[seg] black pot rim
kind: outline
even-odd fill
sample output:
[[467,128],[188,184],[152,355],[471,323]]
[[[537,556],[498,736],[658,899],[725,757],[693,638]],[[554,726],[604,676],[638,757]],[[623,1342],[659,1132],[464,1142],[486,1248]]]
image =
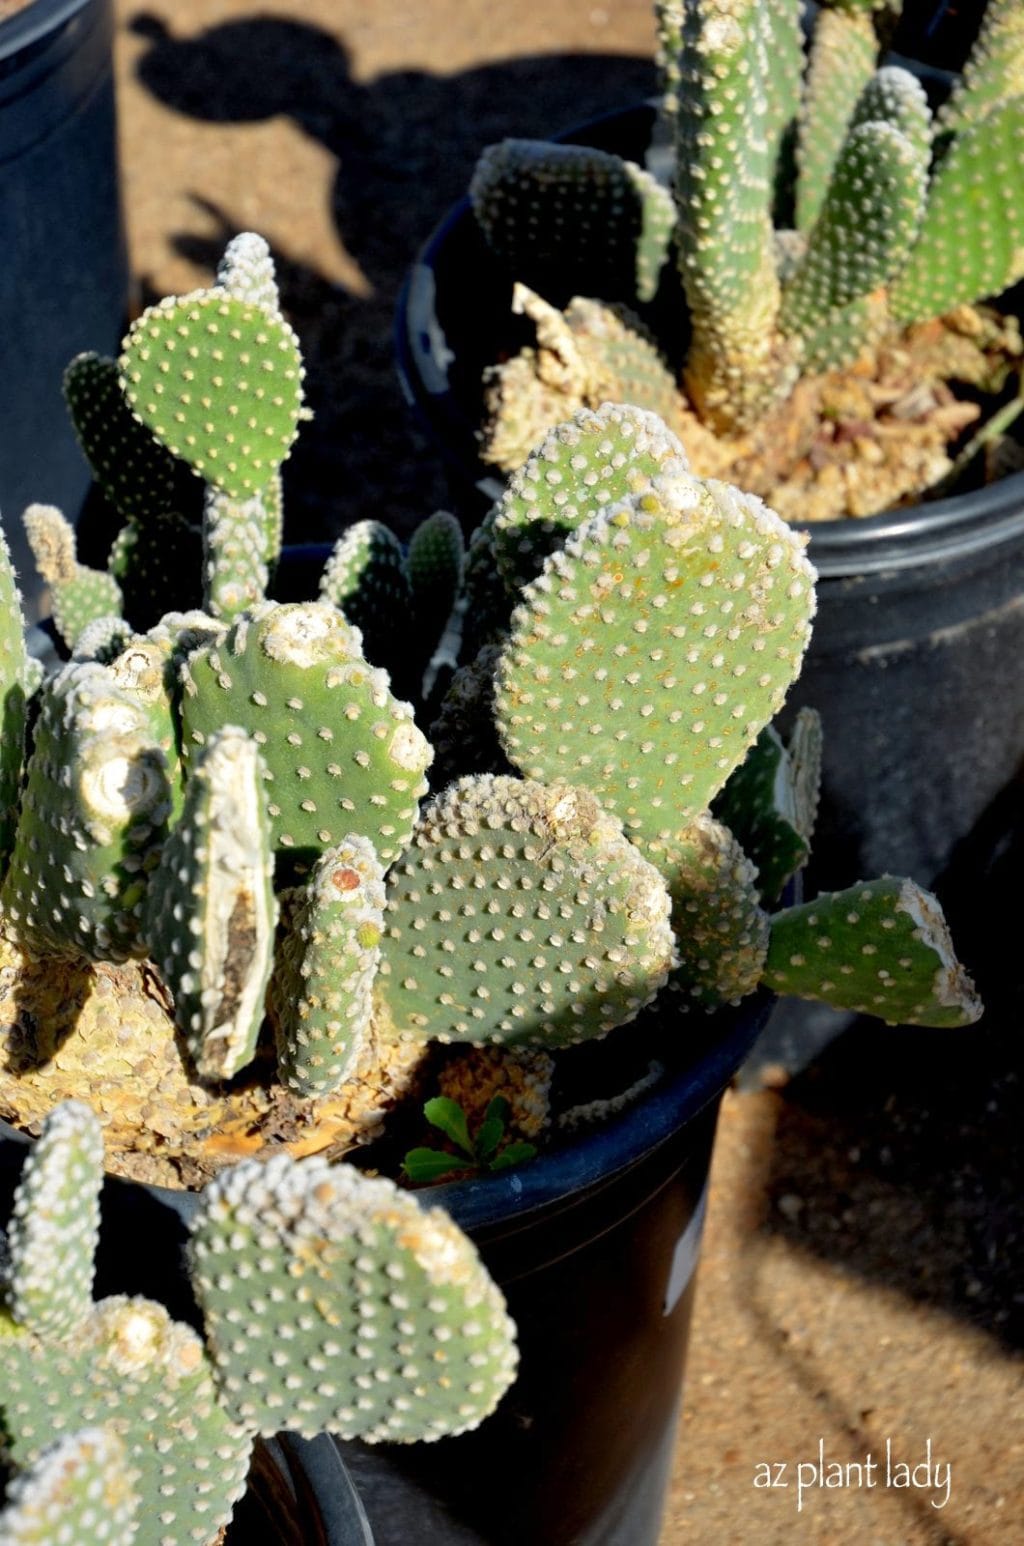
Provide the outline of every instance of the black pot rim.
[[11,56],[26,48],[60,27],[93,0],[33,0],[30,4],[0,23],[0,60]]
[[[416,1194],[426,1206],[440,1204],[464,1230],[511,1222],[598,1185],[635,1164],[671,1138],[722,1094],[766,1024],[776,999],[763,988],[732,1011],[723,1012],[728,1018],[726,1033],[684,1067],[672,1072],[662,1083],[603,1126],[516,1169],[424,1189]],[[117,1188],[138,1186],[188,1224],[197,1209],[200,1193],[129,1180],[107,1173],[106,1184]],[[28,1148],[34,1139],[0,1119],[0,1142],[12,1141]]]
[[[1024,473],[1017,473],[969,493],[889,510],[870,517],[792,524],[809,535],[808,554],[821,579],[840,579],[900,570],[961,558],[1024,538]],[[469,197],[464,194],[444,215],[420,249],[403,282],[396,305],[394,332],[397,370],[408,403],[421,412],[453,461],[460,464],[482,494],[495,499],[505,484],[499,473],[487,474],[478,462],[475,474],[466,465],[464,457],[449,444],[464,442],[467,420],[447,387],[431,388],[423,378],[424,340],[436,338],[440,327],[433,309],[434,275],[438,253],[464,221],[473,219]],[[588,129],[642,112],[653,115],[654,105],[648,101],[614,111],[557,136],[556,140],[584,140]]]

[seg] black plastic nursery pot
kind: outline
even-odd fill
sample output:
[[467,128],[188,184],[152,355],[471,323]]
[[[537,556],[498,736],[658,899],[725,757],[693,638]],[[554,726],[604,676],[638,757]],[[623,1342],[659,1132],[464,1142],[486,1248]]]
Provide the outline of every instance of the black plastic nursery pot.
[[[656,1546],[674,1443],[714,1134],[722,1094],[768,1020],[773,1000],[763,992],[720,1017],[679,1020],[680,1049],[673,1057],[673,1071],[613,1119],[509,1172],[436,1187],[419,1194],[424,1205],[442,1205],[469,1234],[506,1296],[519,1331],[519,1377],[495,1413],[475,1433],[422,1446],[340,1446],[364,1505],[375,1546],[559,1546]],[[143,1293],[162,1302],[179,1319],[197,1319],[180,1255],[197,1196],[108,1177],[104,1187],[96,1293]],[[29,1138],[0,1123],[0,1207],[8,1210]]]
[[273,1440],[257,1442],[244,1498],[239,1502],[226,1532],[224,1546],[374,1546],[369,1524],[353,1483],[336,1446],[324,1435],[308,1441],[291,1434],[284,1434]]
[[0,396],[0,513],[32,621],[39,615],[41,595],[19,517],[25,505],[35,500],[56,504],[75,522],[88,490],[90,475],[78,448],[61,395],[62,370],[73,355],[87,349],[116,354],[127,311],[128,277],[119,195],[111,45],[113,29],[113,0],[33,0],[0,23]]
[[[787,703],[787,714],[805,703],[820,709],[825,731],[824,796],[812,874],[813,888],[842,886],[882,872],[908,873],[926,886],[937,883],[1021,768],[1024,740],[1024,474],[1016,474],[979,491],[869,517],[809,525],[811,558],[818,571],[818,612],[805,669]],[[424,422],[445,459],[455,504],[468,527],[481,519],[503,486],[478,457],[482,371],[510,349],[511,282],[488,251],[465,198],[442,221],[416,259],[399,300],[396,325],[397,362],[407,399]],[[656,140],[657,113],[649,104],[610,115],[564,137],[656,166],[666,151]],[[563,305],[569,293],[544,297]]]

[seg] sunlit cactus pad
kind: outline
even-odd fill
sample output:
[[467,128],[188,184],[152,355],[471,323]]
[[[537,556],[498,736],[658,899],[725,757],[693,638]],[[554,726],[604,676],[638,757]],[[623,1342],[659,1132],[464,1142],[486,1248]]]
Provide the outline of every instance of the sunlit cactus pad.
[[43,1133],[27,1155],[18,1184],[8,1230],[9,1268],[7,1299],[13,1319],[37,1335],[62,1340],[73,1335],[91,1314],[95,1253],[99,1231],[99,1196],[103,1173],[103,1143],[99,1123],[90,1106],[70,1100],[57,1107],[44,1126]]
[[501,776],[478,776],[452,784],[423,811],[410,848],[390,874],[379,992],[397,1032],[439,1041],[524,1042],[552,1048],[599,1036],[634,1017],[661,987],[674,960],[667,893],[661,875],[625,840],[618,820],[604,812],[587,792],[556,781],[548,786]]
[[497,564],[513,594],[539,574],[546,556],[557,548],[591,516],[627,497],[647,491],[656,475],[687,470],[688,464],[681,442],[655,413],[619,403],[604,403],[597,410],[583,409],[550,431],[511,479],[497,506],[493,522],[493,541]]
[[34,1464],[55,1436],[70,1435],[84,1427],[102,1423],[123,1438],[138,1494],[158,1501],[140,1512],[134,1546],[180,1546],[213,1541],[244,1489],[253,1437],[234,1425],[219,1404],[203,1344],[192,1330],[171,1320],[162,1306],[144,1299],[117,1297],[101,1301],[71,1342],[51,1344],[3,1322],[3,1418],[12,1460],[20,1469]]
[[837,1007],[875,1016],[889,1023],[956,1027],[974,1022],[982,1010],[972,982],[958,961],[938,902],[911,881],[882,877],[774,914],[764,981],[778,993],[822,1000]]
[[150,951],[174,997],[175,1015],[200,1078],[215,1080],[230,1078],[252,1060],[263,1016],[264,996],[272,965],[276,908],[262,757],[248,734],[235,727],[226,727],[210,738],[196,762],[187,784],[183,813],[167,841],[149,888],[145,924]]
[[124,1444],[112,1429],[89,1426],[45,1449],[33,1467],[15,1477],[8,1490],[7,1505],[0,1515],[0,1546],[130,1546],[136,1539],[137,1499],[131,1484],[129,1460]]
[[719,483],[676,474],[655,479],[650,491],[597,514],[546,561],[542,574],[524,590],[498,670],[495,709],[499,734],[509,759],[530,779],[564,778],[591,789],[605,807],[620,817],[629,837],[651,844],[672,838],[709,804],[765,724],[773,717],[800,668],[814,609],[813,572],[804,554],[805,541],[759,500]]
[[669,980],[669,989],[683,995],[688,1004],[697,1004],[711,1011],[752,993],[760,981],[768,946],[769,919],[761,908],[754,867],[728,829],[705,812],[659,854],[658,861],[669,887],[679,963]]
[[372,986],[380,954],[385,898],[383,869],[368,839],[351,837],[320,856],[307,885],[297,894],[289,928],[279,947],[271,986],[280,1079],[299,1094],[313,1096],[337,1089],[352,1071],[369,1028],[372,1003]]
[[162,301],[142,314],[125,339],[120,365],[122,385],[132,410],[167,447],[206,479],[236,498],[245,498],[265,487],[287,455],[296,436],[302,405],[302,367],[297,339],[288,324],[262,306],[236,298],[219,288]]
[[324,603],[266,604],[236,622],[222,643],[200,648],[188,658],[182,711],[184,752],[190,757],[222,724],[244,727],[258,745],[266,765],[272,840],[277,850],[292,850],[310,860],[352,832],[369,837],[385,865],[395,858],[410,837],[431,756],[430,747],[414,721],[410,707],[392,696],[386,675],[367,664],[354,631],[336,608]]
[[283,1425],[311,1437],[324,1428],[345,1438],[407,1441],[438,1438],[471,1428],[493,1409],[515,1374],[514,1333],[501,1296],[479,1262],[474,1247],[441,1209],[426,1210],[387,1180],[365,1178],[348,1166],[274,1158],[266,1164],[244,1162],[208,1186],[193,1225],[190,1247],[193,1279],[225,1400],[242,1422],[270,1435]]

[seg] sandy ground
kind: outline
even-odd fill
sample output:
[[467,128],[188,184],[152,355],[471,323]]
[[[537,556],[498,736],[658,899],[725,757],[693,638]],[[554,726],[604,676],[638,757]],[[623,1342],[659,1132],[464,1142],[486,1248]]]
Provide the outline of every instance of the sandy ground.
[[[956,1036],[859,1031],[783,1091],[729,1094],[723,1111],[680,1443],[662,1546],[796,1543],[817,1546],[1004,1546],[1024,1540],[1024,1415],[1017,1026],[1021,1004],[1003,964],[1020,953],[1015,928],[992,910],[969,907],[968,944],[997,1009],[981,1029]],[[227,237],[243,227],[263,231],[279,259],[287,308],[306,348],[316,422],[292,466],[291,537],[326,536],[356,518],[375,514],[407,528],[447,499],[440,463],[410,422],[390,366],[390,320],[400,279],[416,248],[464,186],[479,148],[504,134],[543,134],[644,95],[654,85],[648,0],[495,3],[491,0],[278,0],[266,11],[245,0],[119,0],[117,45],[126,205],[132,262],[143,298],[204,284]],[[922,1463],[931,1440],[932,1473],[909,1488],[885,1486],[886,1440],[895,1462]],[[820,1457],[839,1464],[845,1486],[797,1488]],[[1012,885],[1024,843],[995,856]],[[872,1455],[880,1471],[845,1470]],[[950,1466],[948,1499],[936,1468]]]

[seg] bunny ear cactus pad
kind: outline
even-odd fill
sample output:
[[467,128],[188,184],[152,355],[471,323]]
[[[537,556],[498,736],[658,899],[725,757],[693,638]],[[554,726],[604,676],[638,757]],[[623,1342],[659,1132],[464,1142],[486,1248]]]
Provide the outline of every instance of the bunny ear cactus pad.
[[729,827],[757,868],[760,893],[767,902],[777,899],[786,881],[802,867],[809,855],[819,797],[821,762],[821,720],[815,711],[806,709],[799,712],[788,749],[775,727],[769,724],[762,732],[715,802],[715,814]]
[[385,900],[383,871],[371,844],[363,837],[352,837],[322,854],[303,893],[275,961],[270,1000],[274,1014],[280,1079],[304,1097],[332,1093],[347,1079],[363,1046],[371,1018],[373,981],[379,960]]
[[23,513],[24,528],[40,575],[50,589],[54,624],[69,649],[73,647],[81,630],[96,618],[122,612],[122,594],[116,579],[106,571],[91,569],[77,561],[75,530],[56,507],[33,503]]
[[732,834],[709,814],[704,812],[660,854],[658,861],[672,897],[672,923],[680,963],[669,979],[668,989],[711,1011],[753,993],[760,980],[767,952],[769,919],[761,909],[754,868]]
[[41,1136],[27,1155],[16,1192],[8,1230],[9,1266],[7,1289],[8,1311],[19,1324],[43,1339],[66,1340],[87,1320],[93,1309],[94,1258],[99,1232],[99,1196],[103,1178],[103,1143],[99,1122],[89,1105],[68,1100],[54,1109],[43,1125]]
[[627,405],[604,403],[596,411],[585,408],[552,430],[512,477],[494,512],[493,538],[496,561],[510,592],[515,594],[539,574],[545,558],[595,513],[632,495],[647,491],[656,475],[689,469],[681,442],[655,413]]
[[235,499],[247,499],[270,483],[294,442],[302,409],[302,367],[297,338],[287,323],[258,304],[242,300],[220,288],[162,301],[145,312],[128,332],[119,363],[123,388],[132,410],[172,453],[187,462],[197,473]]
[[200,1078],[215,1081],[230,1078],[252,1060],[263,1016],[264,996],[272,965],[276,913],[262,759],[248,733],[227,726],[211,738],[188,778],[183,813],[165,845],[158,869],[151,880],[145,925],[150,951],[175,999],[175,1014]]
[[368,837],[387,866],[409,840],[432,754],[407,705],[392,696],[386,675],[367,664],[358,646],[358,636],[335,607],[322,603],[276,605],[269,602],[235,623],[222,643],[199,648],[189,658],[184,674],[183,749],[188,758],[224,723],[242,726],[259,747],[266,765],[273,846],[305,862],[353,832]]
[[18,807],[25,746],[27,700],[33,693],[32,672],[41,664],[27,654],[21,600],[6,539],[0,529],[0,862],[4,859],[12,846],[18,817]]
[[151,708],[118,681],[113,669],[94,662],[72,662],[45,683],[11,863],[2,890],[2,908],[7,925],[18,940],[46,953],[117,961],[146,953],[138,932],[148,873],[163,842],[172,806],[172,773]]
[[941,909],[935,898],[910,881],[885,876],[774,914],[771,923],[771,937],[763,981],[777,993],[819,1000],[836,1007],[878,1017],[889,1023],[954,1028],[974,1023],[983,1011],[972,982],[957,959]]
[[98,1426],[85,1428],[45,1449],[34,1466],[14,1478],[8,1492],[7,1505],[0,1516],[0,1546],[124,1546],[136,1541],[137,1498],[131,1484],[127,1452],[121,1439],[113,1431]]
[[205,1190],[191,1232],[192,1277],[225,1402],[245,1425],[271,1435],[283,1427],[310,1437],[325,1429],[345,1439],[409,1442],[457,1434],[475,1426],[492,1411],[515,1375],[514,1330],[500,1293],[487,1274],[470,1242],[441,1209],[424,1209],[389,1181],[364,1177],[350,1167],[277,1156],[265,1164],[246,1161],[215,1179]]
[[0,1404],[9,1454],[19,1468],[35,1464],[55,1434],[71,1433],[101,1423],[121,1438],[127,1451],[133,1485],[142,1503],[133,1546],[183,1546],[184,1542],[213,1543],[244,1489],[253,1435],[233,1424],[219,1403],[204,1345],[190,1328],[172,1321],[162,1306],[146,1299],[117,1297],[101,1301],[70,1343],[49,1343],[9,1324],[3,1328],[3,1377]]
[[174,457],[134,415],[123,392],[117,362],[94,353],[83,353],[71,361],[64,372],[63,389],[74,430],[97,481],[115,508],[137,518],[147,518],[170,507],[174,483]]
[[499,665],[495,695],[495,719],[507,757],[529,779],[564,778],[590,789],[656,863],[658,842],[670,841],[707,807],[765,724],[774,716],[799,670],[814,610],[813,571],[804,554],[806,542],[758,499],[720,483],[679,474],[655,479],[651,490],[595,516],[546,561],[542,574],[526,588]]
[[601,1036],[635,1017],[663,985],[674,960],[668,894],[660,874],[625,840],[619,820],[606,814],[586,791],[558,782],[546,786],[503,776],[466,777],[448,788],[424,809],[408,851],[391,871],[378,995],[397,1035],[437,1041],[528,1043],[550,1049]]

